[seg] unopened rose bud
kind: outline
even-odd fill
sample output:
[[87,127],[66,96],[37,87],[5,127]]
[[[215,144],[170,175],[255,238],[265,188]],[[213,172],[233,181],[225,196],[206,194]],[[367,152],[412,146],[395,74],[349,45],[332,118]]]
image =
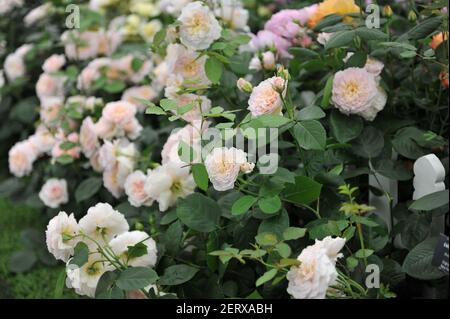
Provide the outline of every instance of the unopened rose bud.
[[392,8],[388,5],[385,5],[383,9],[383,15],[386,17],[391,17],[393,14]]
[[283,65],[279,65],[277,69],[277,76],[280,77],[285,80],[290,80],[290,76],[289,72]]
[[136,230],[142,230],[140,231],[144,230],[144,225],[142,223],[138,222],[136,222],[134,226]]
[[245,173],[243,174],[248,174],[252,172],[254,169],[255,165],[256,164],[247,162],[242,164],[241,164],[240,168],[241,172]]
[[259,60],[258,56],[254,56],[251,60],[249,64],[249,68],[250,70],[259,71],[262,69],[262,65],[260,59]]
[[259,6],[257,10],[259,16],[262,17],[268,17],[271,13],[271,11],[265,6]]
[[285,87],[286,81],[281,77],[275,77],[273,81],[273,89],[276,91],[281,94],[285,91]]
[[269,51],[262,53],[262,59],[263,63],[262,64],[264,69],[267,70],[274,70],[276,67],[276,61],[274,53],[270,51]]
[[411,22],[415,22],[417,19],[417,14],[412,10],[410,10],[408,14],[408,20]]
[[237,82],[237,86],[239,90],[245,93],[251,93],[253,89],[253,88],[252,84],[243,78],[239,78]]

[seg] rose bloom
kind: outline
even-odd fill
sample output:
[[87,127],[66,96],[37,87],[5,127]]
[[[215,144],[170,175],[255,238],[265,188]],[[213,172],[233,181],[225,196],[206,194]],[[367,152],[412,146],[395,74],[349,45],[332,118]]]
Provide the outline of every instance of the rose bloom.
[[249,13],[243,6],[241,0],[216,0],[214,13],[218,17],[231,29],[248,31],[249,29],[248,25]]
[[359,68],[349,68],[345,70],[337,72],[334,77],[332,93],[332,100],[335,106],[344,114],[357,114],[363,117],[367,120],[371,121],[375,118],[377,113],[383,109],[387,100],[386,92],[378,85],[376,77],[365,69]]
[[46,3],[44,4],[39,6],[30,11],[24,18],[24,23],[26,27],[29,27],[34,24],[48,16],[52,8],[52,4],[50,3]]
[[327,291],[329,287],[335,284],[338,275],[335,266],[336,260],[343,256],[339,252],[343,247],[345,243],[345,239],[341,238],[335,238],[327,237],[321,241],[317,240],[314,245],[306,247],[297,258],[302,263],[298,266],[292,267],[286,276],[289,282],[287,291],[294,299],[325,299]]
[[60,97],[43,97],[41,100],[40,114],[40,118],[42,122],[46,125],[50,127],[54,127],[58,124],[57,122],[60,117],[60,112],[64,104],[64,99]]
[[129,230],[129,226],[123,214],[114,209],[109,203],[99,203],[88,209],[87,214],[80,219],[79,223],[82,233],[87,235],[97,241],[97,242],[106,244],[116,236],[128,231]]
[[106,120],[117,125],[124,125],[133,119],[136,113],[136,107],[132,104],[128,102],[124,101],[117,102],[111,102],[106,104],[103,110],[102,115]]
[[99,151],[99,161],[102,167],[106,170],[110,169],[116,162],[120,162],[130,168],[134,166],[135,159],[138,155],[138,151],[135,144],[131,142],[124,138],[120,139],[117,139],[111,142],[112,141],[105,140]]
[[215,190],[220,191],[226,191],[234,188],[234,184],[240,172],[249,173],[254,170],[254,164],[247,161],[247,154],[243,151],[233,147],[231,148],[221,147],[223,148],[216,148],[205,158],[205,166],[210,180]]
[[22,177],[30,174],[33,168],[33,164],[36,159],[38,155],[37,150],[32,143],[26,140],[21,142],[16,143],[9,151],[9,170],[14,176],[18,177]]
[[[265,114],[281,114],[283,105],[282,100],[281,94],[275,89],[285,87],[285,80],[280,77],[272,77],[262,82],[257,86],[253,90],[250,96],[248,103],[249,104],[248,109],[252,114],[255,117]],[[285,93],[283,90],[283,96]]]
[[67,31],[62,34],[61,39],[65,47],[65,53],[68,58],[72,60],[86,60],[94,58],[101,54],[105,54],[110,53],[115,50],[115,47],[110,47],[110,44],[114,46],[118,45],[116,41],[109,43],[110,39],[105,35],[104,31],[86,31],[82,32],[74,31]]
[[[198,53],[192,50],[190,50],[179,44],[170,44],[167,49],[167,55],[165,60],[167,64],[168,82],[172,81],[173,83],[178,77],[181,79],[183,86],[190,88],[195,88],[207,86],[211,84],[206,75],[205,68],[206,56],[199,57]],[[171,85],[169,82],[167,85]]]
[[58,179],[52,178],[47,181],[43,186],[39,193],[39,197],[44,204],[48,207],[53,208],[58,208],[62,204],[68,203],[69,198],[67,188],[67,183],[65,179]]
[[83,121],[80,130],[80,134],[79,139],[82,151],[87,158],[89,158],[100,148],[100,144],[98,138],[95,125],[93,122],[91,117],[86,117]]
[[13,81],[18,78],[24,76],[26,72],[26,68],[24,60],[25,56],[33,47],[29,44],[25,44],[20,47],[13,53],[9,54],[6,58],[3,66],[5,74],[9,81]]
[[36,84],[36,92],[37,96],[41,99],[48,97],[64,97],[64,83],[67,77],[61,76],[54,76],[43,72],[39,78]]
[[93,82],[101,76],[100,70],[107,67],[111,63],[110,59],[106,58],[100,58],[92,61],[82,70],[78,77],[77,82],[77,88],[80,90],[89,90]]
[[160,0],[159,3],[160,8],[162,12],[164,12],[173,16],[177,16],[181,13],[182,9],[192,0]]
[[154,38],[154,37],[163,27],[161,21],[157,20],[151,20],[140,27],[139,32],[142,37],[148,42],[152,42]]
[[46,60],[43,65],[43,70],[48,73],[53,72],[59,71],[65,64],[66,62],[65,56],[61,54],[62,55],[53,54],[53,55],[46,59]]
[[[123,263],[133,267],[151,267],[155,266],[157,259],[157,249],[155,241],[146,233],[142,231],[131,231],[118,235],[116,238],[112,239],[109,245],[116,256],[119,256]],[[128,252],[128,247],[131,247],[139,243],[143,243],[147,248],[147,252],[145,255],[138,257],[129,257]]]
[[191,124],[189,124],[180,129],[178,128],[172,131],[171,134],[164,145],[161,154],[162,160],[162,164],[171,163],[177,164],[181,167],[187,164],[183,162],[179,155],[179,148],[181,141],[188,145],[194,150],[195,154],[194,153],[195,158],[189,159],[194,163],[199,162],[201,153],[201,132],[207,128],[207,123],[203,128],[197,127],[199,122],[194,122]]
[[107,262],[103,261],[105,258],[98,253],[90,253],[87,261],[81,268],[68,264],[67,263],[66,270],[67,277],[66,282],[67,288],[73,288],[77,294],[94,298],[98,282],[102,275],[107,271],[115,270],[113,266]]
[[153,203],[153,198],[152,200],[145,191],[145,184],[147,180],[147,176],[143,172],[139,171],[135,171],[128,176],[125,182],[124,188],[127,196],[128,196],[128,200],[132,206],[138,207],[143,206],[151,206]]
[[178,19],[180,23],[180,39],[182,43],[192,50],[201,50],[206,49],[216,40],[220,38],[222,29],[219,23],[211,10],[200,1],[191,3],[184,7]]
[[120,101],[114,102],[107,103],[103,110],[102,116],[96,124],[97,133],[101,138],[110,139],[114,137],[120,137],[127,136],[132,139],[134,139],[138,137],[142,129],[142,127],[135,117],[137,109],[135,105],[126,101]]
[[257,35],[253,37],[250,43],[250,47],[251,47],[253,51],[265,51],[269,49],[275,48],[280,56],[284,57],[288,57],[292,56],[287,51],[290,46],[291,48],[291,42],[270,31],[266,30],[262,30],[257,33]]
[[250,60],[249,65],[249,70],[258,71],[262,70],[262,64],[260,58],[256,55]]
[[137,110],[140,112],[144,112],[147,106],[143,103],[138,100],[140,99],[150,101],[157,97],[157,92],[151,86],[147,85],[132,87],[126,90],[122,95],[121,100],[131,103],[136,106]]
[[22,7],[24,2],[23,0],[2,0],[0,3],[0,15],[4,15],[4,14],[8,13],[15,8]]
[[[318,22],[319,22],[326,16],[332,14],[337,14],[343,16],[353,13],[360,13],[360,8],[356,5],[354,0],[326,0],[319,4],[317,8],[310,18],[308,25],[312,28],[316,26]],[[346,17],[343,21],[351,21],[351,17]]]
[[157,201],[159,205],[159,209],[162,213],[175,204],[178,198],[184,198],[194,192],[196,185],[192,175],[187,167],[181,167],[177,164],[169,163],[148,171],[148,177],[145,186],[145,191],[149,196]]
[[312,5],[312,6],[297,10],[293,9],[282,10],[272,16],[270,20],[266,23],[264,29],[270,31],[279,36],[289,39],[293,39],[298,36],[301,30],[301,26],[304,26],[309,20],[312,14],[314,14],[317,8],[317,5]]
[[28,138],[29,142],[34,146],[32,147],[36,148],[39,155],[43,154],[48,153],[51,151],[54,146],[56,142],[56,140],[54,136],[48,129],[45,125],[42,124],[38,126],[38,127],[33,135]]
[[46,242],[48,250],[57,260],[61,260],[67,262],[69,258],[74,252],[74,248],[79,241],[79,237],[74,237],[79,234],[79,227],[75,219],[73,214],[67,215],[67,213],[62,211],[58,213],[58,215],[54,217],[49,221],[46,231]]
[[129,174],[131,174],[133,167],[129,167],[119,162],[115,162],[112,167],[108,169],[103,171],[103,184],[106,189],[116,198],[120,198],[124,193],[124,186],[127,178]]
[[448,41],[449,35],[449,33],[447,32],[441,32],[437,34],[435,34],[432,38],[432,40],[429,45],[433,50],[436,50],[444,41]]

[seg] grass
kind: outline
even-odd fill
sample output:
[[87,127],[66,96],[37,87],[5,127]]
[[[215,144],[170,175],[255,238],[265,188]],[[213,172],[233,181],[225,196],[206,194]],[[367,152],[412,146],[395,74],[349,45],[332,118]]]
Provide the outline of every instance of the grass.
[[[36,264],[29,272],[14,274],[9,271],[9,260],[13,253],[23,248],[20,238],[20,232],[25,229],[37,226],[44,226],[46,222],[38,212],[32,209],[23,206],[19,207],[11,204],[8,200],[0,198],[0,299],[11,298],[44,299],[53,298],[57,280],[63,269],[62,265],[52,267],[46,266],[41,263]],[[74,293],[65,288],[63,298],[71,298],[75,297]]]

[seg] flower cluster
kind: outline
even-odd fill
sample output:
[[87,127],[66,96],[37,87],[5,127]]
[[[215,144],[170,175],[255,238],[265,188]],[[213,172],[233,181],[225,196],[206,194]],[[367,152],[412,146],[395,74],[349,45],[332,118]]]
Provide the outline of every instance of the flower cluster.
[[[122,267],[152,267],[156,265],[158,251],[155,242],[149,235],[142,231],[129,231],[129,226],[124,216],[119,212],[106,203],[99,203],[93,207],[89,208],[86,215],[77,222],[73,214],[68,215],[62,211],[49,222],[46,232],[46,241],[49,252],[57,259],[67,263],[67,286],[75,289],[78,294],[94,297],[98,281],[105,272]],[[88,250],[88,258],[82,266],[71,263],[71,258],[81,242]],[[145,248],[145,253],[135,256],[129,253],[129,248],[142,243]]]

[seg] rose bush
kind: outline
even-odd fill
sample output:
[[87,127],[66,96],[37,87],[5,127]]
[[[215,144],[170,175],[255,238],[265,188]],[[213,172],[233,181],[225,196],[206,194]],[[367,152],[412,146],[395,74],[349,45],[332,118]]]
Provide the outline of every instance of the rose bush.
[[[2,162],[0,196],[35,208],[46,222],[46,246],[13,255],[12,272],[29,270],[37,261],[52,264],[48,254],[66,264],[67,286],[84,296],[100,298],[228,297],[313,299],[418,297],[409,293],[411,287],[436,286],[448,279],[431,262],[439,217],[448,213],[448,190],[413,202],[413,161],[431,152],[448,164],[448,11],[446,1],[379,1],[327,0],[317,2],[215,0],[207,1],[108,0],[75,1],[76,7],[59,0],[39,2],[14,0],[0,4],[0,98]],[[367,265],[377,266],[379,286],[367,286]],[[389,205],[388,218],[368,201],[376,195]],[[383,178],[398,182],[398,197],[379,180]]]

